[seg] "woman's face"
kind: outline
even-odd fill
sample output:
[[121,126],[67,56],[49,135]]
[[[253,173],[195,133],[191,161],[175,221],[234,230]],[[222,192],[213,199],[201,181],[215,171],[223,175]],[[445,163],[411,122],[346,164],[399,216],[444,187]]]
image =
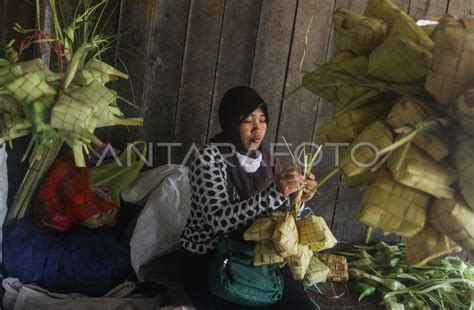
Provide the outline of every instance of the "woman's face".
[[253,150],[258,149],[262,142],[266,132],[267,126],[266,119],[264,114],[261,108],[258,108],[245,118],[241,123],[239,127],[240,135],[242,142],[243,146],[248,150]]

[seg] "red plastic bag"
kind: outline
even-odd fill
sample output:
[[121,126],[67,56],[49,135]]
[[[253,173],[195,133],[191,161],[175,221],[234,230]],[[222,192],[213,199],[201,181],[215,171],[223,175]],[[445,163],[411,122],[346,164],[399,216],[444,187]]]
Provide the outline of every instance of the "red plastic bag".
[[41,187],[36,200],[34,211],[35,219],[38,225],[50,228],[57,231],[64,231],[68,230],[75,224],[79,224],[91,228],[98,228],[104,226],[112,226],[116,223],[118,211],[118,207],[110,198],[106,191],[101,189],[91,189],[89,186],[88,168],[77,168],[72,160],[60,160],[55,163],[51,169]]

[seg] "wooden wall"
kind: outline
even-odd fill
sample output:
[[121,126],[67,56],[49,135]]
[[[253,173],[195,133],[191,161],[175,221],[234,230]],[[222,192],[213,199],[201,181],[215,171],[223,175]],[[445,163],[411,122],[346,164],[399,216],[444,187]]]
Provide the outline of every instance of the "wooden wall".
[[[269,142],[281,142],[281,135],[294,144],[315,141],[314,131],[333,114],[333,106],[304,89],[287,98],[286,96],[300,84],[300,73],[314,68],[315,63],[323,63],[333,56],[334,36],[332,30],[331,14],[338,6],[362,13],[368,0],[120,0],[118,10],[110,10],[111,20],[109,32],[130,32],[119,40],[113,54],[107,57],[119,68],[126,66],[132,81],[119,81],[115,86],[124,97],[134,101],[137,107],[121,104],[127,116],[142,116],[146,122],[142,128],[115,128],[100,134],[116,145],[122,146],[127,142],[139,139],[154,143],[176,142],[183,143],[183,148],[173,148],[172,157],[174,163],[181,162],[191,144],[202,145],[219,130],[217,110],[220,99],[227,89],[236,85],[251,85],[269,102],[271,120],[267,138]],[[356,222],[357,205],[360,195],[357,189],[348,189],[337,177],[320,189],[321,194],[313,203],[315,212],[324,216],[339,241],[362,241],[366,227]],[[416,19],[449,12],[459,16],[474,15],[474,0],[392,0]],[[29,0],[0,0],[0,43],[6,43],[5,38],[11,35],[12,21],[32,18],[27,9],[20,9],[18,5],[28,6]],[[316,176],[321,177],[335,164],[333,150],[327,149],[322,161],[315,169]],[[165,163],[166,149],[154,147],[154,166]],[[384,236],[387,240],[398,241],[397,236]],[[375,238],[383,238],[377,232]]]

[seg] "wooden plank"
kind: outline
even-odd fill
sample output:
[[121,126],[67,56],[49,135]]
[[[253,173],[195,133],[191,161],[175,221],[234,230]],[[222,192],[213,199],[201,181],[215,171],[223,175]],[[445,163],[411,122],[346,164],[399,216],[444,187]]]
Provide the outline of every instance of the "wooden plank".
[[210,111],[219,45],[225,1],[200,1],[192,0],[191,5],[187,33],[177,110],[177,114],[174,135],[174,141],[182,143],[183,147],[176,149],[173,153],[173,160],[180,163],[185,157],[192,145],[200,146],[205,142]]
[[6,0],[0,0],[0,46],[3,46],[7,44],[6,39],[7,41],[6,32],[6,23],[7,9],[8,1]]
[[415,21],[420,19],[424,19],[429,17],[433,15],[437,16],[441,16],[445,14],[447,9],[448,4],[448,0],[411,0],[411,1],[408,13]]
[[[147,76],[147,69],[153,24],[154,0],[136,0],[132,1],[121,1],[119,25],[119,33],[126,33],[117,41],[115,67],[120,70],[124,70],[124,65],[129,73],[130,81],[121,79],[114,84],[114,87],[122,97],[134,102],[137,107],[133,107],[123,102],[119,102],[119,106],[126,117],[140,117],[143,106]],[[129,128],[122,126],[117,126],[111,134],[110,140],[113,145],[118,147],[123,148],[127,142],[139,139],[140,128],[135,126]]]
[[463,17],[467,14],[468,15],[473,15],[474,13],[474,5],[471,0],[449,0],[448,11],[448,13],[462,18]]
[[[35,28],[36,11],[34,2],[25,1],[9,0],[3,0],[8,3],[6,3],[6,16],[4,25],[4,29],[5,43],[8,43],[11,39],[15,39],[15,48],[17,51],[21,43],[26,37],[27,35],[16,32],[13,28],[15,23],[19,23],[22,27],[27,28]],[[34,55],[34,49],[29,47],[21,56],[21,60],[25,60],[32,59]]]
[[223,22],[216,75],[215,79],[210,121],[208,130],[207,139],[212,138],[221,129],[218,117],[218,109],[221,98],[229,88],[240,85],[249,85],[252,69],[254,53],[258,28],[261,5],[261,0],[226,0],[225,13]]
[[402,11],[407,12],[408,12],[410,5],[410,0],[392,0],[393,3],[399,7]]
[[[155,7],[152,43],[148,68],[144,107],[143,106],[144,125],[142,129],[142,139],[147,142],[158,143],[173,142],[173,136],[181,71],[183,60],[184,48],[190,4],[190,0],[158,0]],[[168,151],[165,147],[154,147],[153,152],[153,166],[166,164]]]
[[266,141],[269,143],[275,141],[285,80],[287,69],[291,40],[296,13],[297,1],[277,0],[263,1],[262,6],[254,60],[250,86],[257,90],[269,105],[270,123],[267,129],[267,136]]

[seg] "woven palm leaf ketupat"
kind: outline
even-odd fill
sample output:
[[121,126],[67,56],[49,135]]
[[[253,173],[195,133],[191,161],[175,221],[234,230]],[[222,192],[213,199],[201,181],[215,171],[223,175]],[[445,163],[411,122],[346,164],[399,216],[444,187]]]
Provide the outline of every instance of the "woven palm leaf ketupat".
[[388,82],[409,84],[412,83],[423,82],[431,63],[432,56],[430,52],[417,45],[415,42],[401,34],[397,33],[389,37],[378,47],[370,54],[368,64],[368,74],[374,77]]
[[448,237],[437,230],[431,225],[428,222],[423,229],[415,235],[409,238],[405,238],[406,250],[406,259],[415,267],[422,266],[433,259],[441,255],[455,253],[461,251],[461,248],[455,245]]
[[312,256],[313,256],[313,253],[308,246],[304,245],[298,244],[298,250],[297,254],[287,257],[287,262],[292,274],[294,280],[303,280]]
[[243,233],[244,240],[253,241],[267,240],[271,240],[276,224],[276,220],[270,217],[266,217],[255,220],[249,228]]
[[369,164],[375,164],[379,150],[381,150],[391,145],[393,141],[393,135],[389,127],[380,121],[376,121],[365,129],[362,133],[360,133],[351,145],[348,152],[342,154],[341,158],[340,169],[346,178],[362,174],[368,171],[372,165]]
[[355,76],[367,76],[368,60],[367,56],[359,56],[355,57],[351,52],[342,52],[334,57],[330,62],[326,63],[312,72],[308,73],[303,76],[302,84],[304,88],[327,100],[332,104],[336,106],[337,109],[341,109],[358,98],[369,92],[369,88],[358,83],[350,82],[345,78],[327,74],[324,70],[333,70],[339,73],[349,73]]
[[456,135],[456,143],[454,153],[454,163],[459,175],[458,183],[460,190],[460,192],[470,209],[474,211],[474,190],[473,186],[474,182],[474,139],[463,132]]
[[429,195],[412,188],[403,185],[396,182],[388,171],[384,170],[380,170],[371,184],[364,194],[360,203],[358,214],[359,221],[371,227],[378,228],[386,232],[395,232],[406,237],[412,237],[424,228],[426,220],[426,213],[430,203],[430,199]]
[[338,52],[346,51],[347,50],[357,55],[360,54],[367,54],[383,42],[386,34],[387,25],[384,21],[374,18],[367,17],[356,14],[343,8],[338,8],[333,15],[334,30],[336,37],[336,48]]
[[[396,129],[404,126],[417,124],[419,122],[433,120],[440,117],[431,107],[419,100],[409,97],[401,97],[395,104],[388,115],[385,121],[391,128]],[[450,152],[449,148],[450,144],[448,134],[441,129],[434,129],[432,130],[418,133],[413,140],[413,143],[428,154],[432,158],[437,161],[438,161],[446,157]]]
[[256,243],[255,248],[254,261],[254,265],[259,266],[257,265],[262,265],[276,263],[281,263],[285,261],[285,259],[277,253],[274,244],[271,240],[263,240]]
[[329,267],[330,271],[328,275],[328,279],[332,281],[339,282],[344,282],[349,280],[348,267],[346,258],[344,256],[329,254],[319,254],[318,257],[321,261],[323,263],[328,267]]
[[305,277],[303,283],[305,287],[309,287],[313,285],[319,283],[325,283],[329,274],[330,270],[325,264],[321,262],[317,255],[313,255],[310,261],[306,271]]
[[278,253],[283,257],[291,256],[298,254],[298,245],[299,239],[298,232],[295,221],[294,217],[289,214],[286,216],[279,219],[276,225],[272,238],[274,242],[275,247]]
[[312,251],[320,251],[334,247],[337,243],[337,241],[330,230],[325,221],[324,218],[318,216],[310,215],[296,222],[299,234],[299,242],[304,245],[308,245]]
[[316,135],[320,144],[324,144],[328,142],[351,142],[369,125],[381,117],[387,110],[387,105],[383,103],[373,103],[364,105],[360,108],[335,116],[330,119],[321,127],[317,130]]
[[442,105],[449,105],[455,101],[463,92],[474,84],[474,18],[459,19],[450,15],[446,15],[440,21],[434,33],[435,48],[433,54],[433,59],[425,84],[426,90],[432,94],[438,101]]
[[390,156],[387,162],[387,167],[391,172],[395,180],[403,184],[417,189],[438,198],[452,198],[454,194],[454,190],[450,187],[457,179],[457,172],[446,159],[437,163],[429,157],[414,145],[410,145],[405,155],[403,146],[394,151]]
[[450,105],[448,109],[451,116],[464,128],[466,132],[474,136],[474,88],[469,88],[464,92]]
[[431,205],[428,219],[430,224],[442,233],[446,235],[460,246],[467,251],[474,251],[474,212],[468,208],[462,200],[458,198],[455,200],[443,199],[435,200],[433,204]]

